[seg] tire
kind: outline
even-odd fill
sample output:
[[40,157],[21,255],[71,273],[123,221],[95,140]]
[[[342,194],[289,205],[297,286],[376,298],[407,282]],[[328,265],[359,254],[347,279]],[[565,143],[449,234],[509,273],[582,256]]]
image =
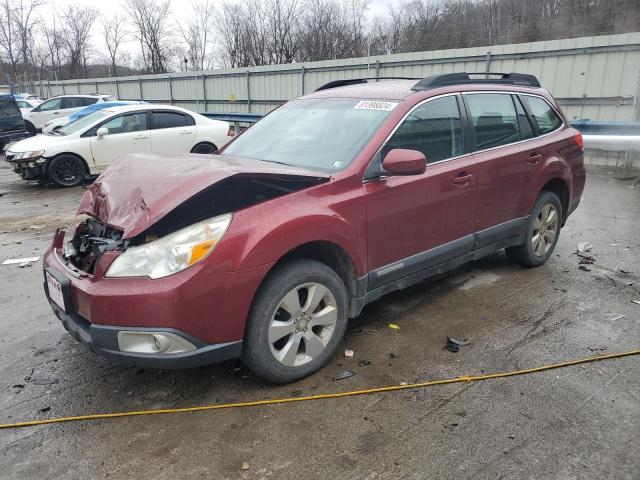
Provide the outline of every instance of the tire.
[[559,239],[563,217],[562,206],[560,199],[555,193],[548,191],[543,191],[539,196],[533,208],[526,231],[524,244],[506,249],[507,256],[512,260],[526,267],[535,267],[544,264],[552,254]]
[[60,187],[74,187],[80,185],[83,181],[87,173],[84,162],[79,158],[73,155],[67,154],[63,154],[53,158],[49,163],[47,170],[47,176],[49,181]]
[[192,148],[191,153],[202,154],[211,154],[216,153],[217,149],[214,144],[209,143],[199,143]]
[[29,136],[35,136],[37,132],[34,126],[31,122],[26,121],[24,122],[25,128],[29,134]]
[[258,291],[251,306],[244,337],[242,358],[246,365],[259,376],[269,381],[280,384],[292,382],[307,376],[321,368],[334,354],[344,334],[347,323],[348,296],[343,282],[334,270],[319,262],[312,260],[297,260],[279,267],[269,275]]

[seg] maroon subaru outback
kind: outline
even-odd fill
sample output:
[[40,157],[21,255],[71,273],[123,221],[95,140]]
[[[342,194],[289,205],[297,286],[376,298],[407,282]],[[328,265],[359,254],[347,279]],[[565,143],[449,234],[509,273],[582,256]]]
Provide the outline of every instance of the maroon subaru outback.
[[312,93],[284,104],[237,137],[216,156],[187,155],[175,156],[133,155],[112,164],[86,192],[77,213],[89,216],[70,234],[58,230],[44,259],[45,290],[52,308],[67,330],[97,353],[135,365],[163,368],[186,368],[239,357],[261,377],[283,384],[316,372],[336,352],[349,318],[356,317],[366,305],[383,295],[504,249],[508,257],[529,268],[543,264],[551,256],[563,225],[579,203],[585,180],[582,139],[535,77],[522,74],[502,74],[478,78],[462,73],[415,79],[360,79],[332,82]]

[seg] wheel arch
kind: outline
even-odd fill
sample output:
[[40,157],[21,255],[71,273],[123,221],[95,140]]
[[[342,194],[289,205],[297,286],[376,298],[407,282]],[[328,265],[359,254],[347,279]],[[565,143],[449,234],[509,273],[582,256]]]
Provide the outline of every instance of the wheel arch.
[[61,156],[68,155],[78,158],[83,164],[85,169],[85,176],[90,175],[91,171],[87,161],[80,155],[74,152],[60,152],[48,158],[46,162],[44,167],[45,177],[50,180],[49,177],[49,166],[52,161],[57,158]]
[[562,177],[553,177],[544,184],[540,190],[540,193],[547,191],[554,193],[559,197],[562,207],[562,225],[564,226],[568,215],[570,192],[568,183]]
[[220,150],[219,149],[214,142],[207,140],[200,140],[202,141],[197,141],[192,147],[190,150],[190,153],[194,153],[194,150],[200,145],[209,145],[213,147],[215,151]]

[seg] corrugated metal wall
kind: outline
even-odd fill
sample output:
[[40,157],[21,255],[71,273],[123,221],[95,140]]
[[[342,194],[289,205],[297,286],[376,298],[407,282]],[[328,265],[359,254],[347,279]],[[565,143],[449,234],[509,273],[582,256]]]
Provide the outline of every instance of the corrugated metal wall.
[[518,72],[535,74],[559,101],[570,118],[629,121],[639,121],[638,97],[640,93],[640,32],[626,34],[460,49],[409,53],[363,58],[246,68],[143,76],[39,83],[28,89],[43,96],[96,92],[113,94],[122,99],[169,103],[197,111],[265,113],[285,101],[311,91],[326,82],[337,79],[367,76],[375,77],[392,76],[422,77],[434,74],[459,71],[480,72]]

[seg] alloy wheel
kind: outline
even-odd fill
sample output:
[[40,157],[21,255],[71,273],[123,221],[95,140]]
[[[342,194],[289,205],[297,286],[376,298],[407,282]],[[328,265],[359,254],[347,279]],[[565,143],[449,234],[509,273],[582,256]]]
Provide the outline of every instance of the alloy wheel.
[[60,184],[65,185],[73,185],[76,183],[79,176],[83,175],[84,171],[81,162],[74,158],[70,157],[63,157],[65,158],[60,158],[55,161],[52,169],[52,173],[55,181]]
[[545,204],[540,210],[534,222],[531,242],[533,253],[538,257],[544,257],[550,250],[553,246],[558,231],[559,221],[559,216],[556,207],[552,204]]
[[328,288],[318,283],[305,283],[290,290],[281,300],[272,317],[268,332],[268,339],[272,355],[280,363],[288,367],[297,367],[305,364],[317,357],[324,351],[332,336],[336,326],[338,313],[334,296]]

